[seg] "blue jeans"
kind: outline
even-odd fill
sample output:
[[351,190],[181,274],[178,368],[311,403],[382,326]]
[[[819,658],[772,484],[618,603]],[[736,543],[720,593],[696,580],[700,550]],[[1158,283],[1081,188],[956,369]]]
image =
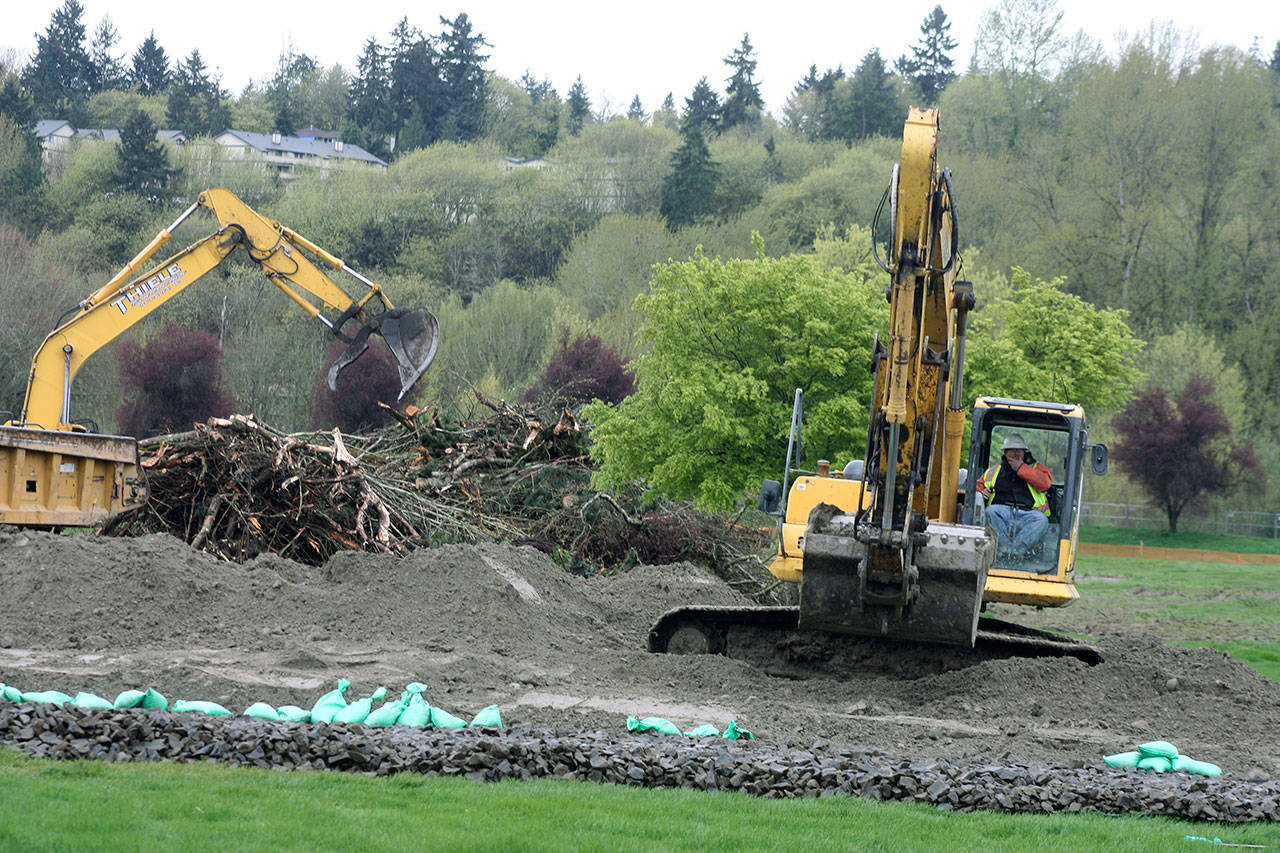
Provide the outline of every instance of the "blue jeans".
[[1048,517],[1040,511],[1019,509],[1006,505],[996,504],[986,507],[986,520],[998,534],[1000,550],[1009,550],[1013,555],[1022,556],[1028,554],[1041,540],[1048,527]]

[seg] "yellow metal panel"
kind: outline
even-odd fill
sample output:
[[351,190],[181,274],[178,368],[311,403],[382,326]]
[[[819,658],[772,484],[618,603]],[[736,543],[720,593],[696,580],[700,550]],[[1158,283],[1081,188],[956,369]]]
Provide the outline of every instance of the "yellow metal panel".
[[89,526],[99,524],[116,514],[142,505],[147,496],[147,487],[140,468],[136,443],[132,438],[55,431],[0,427],[0,518],[9,524],[43,526]]

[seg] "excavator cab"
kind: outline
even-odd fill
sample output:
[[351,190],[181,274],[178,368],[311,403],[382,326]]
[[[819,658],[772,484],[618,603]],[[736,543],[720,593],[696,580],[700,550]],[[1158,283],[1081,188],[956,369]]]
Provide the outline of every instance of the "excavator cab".
[[962,525],[987,526],[986,507],[975,486],[984,472],[1000,462],[1002,441],[1014,432],[1023,438],[1033,459],[1048,467],[1054,482],[1047,493],[1048,523],[1029,553],[1012,548],[1008,542],[998,542],[995,560],[988,572],[983,601],[1039,606],[1064,606],[1079,598],[1073,581],[1080,505],[1087,466],[1095,474],[1104,474],[1108,465],[1106,445],[1089,444],[1084,411],[1079,405],[980,397],[973,409],[969,465],[963,489]]

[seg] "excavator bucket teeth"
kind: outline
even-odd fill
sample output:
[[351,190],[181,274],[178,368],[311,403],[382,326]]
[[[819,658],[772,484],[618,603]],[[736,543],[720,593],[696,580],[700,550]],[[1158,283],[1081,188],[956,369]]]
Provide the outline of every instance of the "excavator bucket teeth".
[[974,645],[986,575],[994,559],[995,545],[982,528],[932,522],[927,529],[928,544],[915,550],[915,565],[918,570],[918,593],[910,603],[900,606],[865,602],[860,573],[868,569],[867,546],[854,538],[854,516],[836,515],[816,531],[812,525],[804,538],[804,561],[801,581],[799,628],[805,629],[970,647]]
[[440,341],[439,325],[435,316],[424,308],[408,310],[391,310],[382,315],[379,331],[387,342],[396,359],[401,383],[401,389],[397,399],[402,399],[423,375],[435,357]]

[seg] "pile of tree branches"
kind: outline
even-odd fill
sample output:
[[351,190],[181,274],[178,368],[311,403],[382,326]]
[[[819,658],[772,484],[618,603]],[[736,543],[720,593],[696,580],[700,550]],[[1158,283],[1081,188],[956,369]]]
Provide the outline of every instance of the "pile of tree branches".
[[140,444],[151,495],[144,508],[114,520],[102,530],[107,535],[171,534],[224,559],[242,561],[266,551],[317,566],[341,549],[390,553],[449,542],[506,541],[538,547],[571,571],[585,576],[639,564],[659,564],[687,560],[705,564],[751,594],[769,587],[761,558],[768,536],[736,519],[697,511],[685,505],[646,502],[640,489],[612,495],[591,490],[586,435],[570,409],[550,412],[476,396],[491,414],[472,422],[443,421],[435,409],[385,409],[396,423],[369,435],[346,435],[337,431],[284,435],[248,415],[214,418],[188,432],[145,439]]

